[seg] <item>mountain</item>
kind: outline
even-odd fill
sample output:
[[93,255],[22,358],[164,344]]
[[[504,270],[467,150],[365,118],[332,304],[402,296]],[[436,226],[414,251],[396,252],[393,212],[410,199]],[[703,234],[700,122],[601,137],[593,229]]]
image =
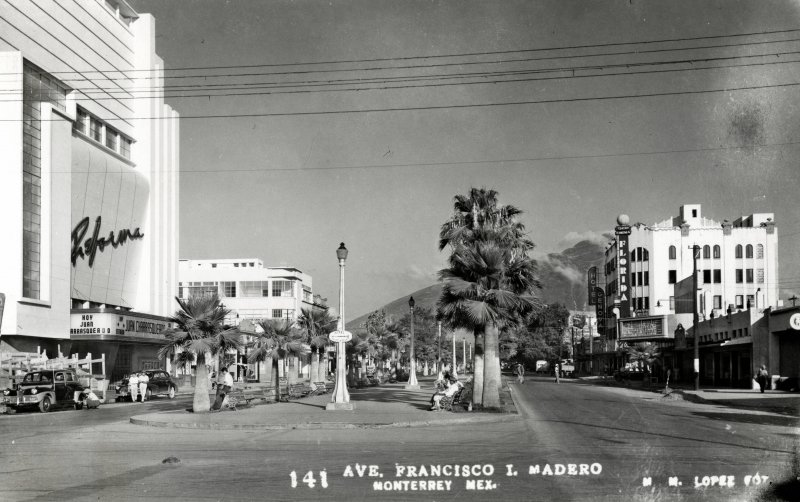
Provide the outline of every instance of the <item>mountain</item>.
[[[604,254],[603,244],[595,241],[584,240],[559,253],[551,253],[537,259],[539,270],[538,274],[543,287],[538,296],[546,303],[561,303],[571,310],[582,310],[587,308],[587,270],[593,265],[598,266],[599,274],[602,275]],[[396,320],[409,312],[408,299],[413,296],[418,307],[435,309],[436,302],[441,292],[441,284],[435,284],[399,298],[377,309],[386,311],[387,317],[394,316]],[[347,329],[352,331],[365,322],[369,313],[347,322]]]

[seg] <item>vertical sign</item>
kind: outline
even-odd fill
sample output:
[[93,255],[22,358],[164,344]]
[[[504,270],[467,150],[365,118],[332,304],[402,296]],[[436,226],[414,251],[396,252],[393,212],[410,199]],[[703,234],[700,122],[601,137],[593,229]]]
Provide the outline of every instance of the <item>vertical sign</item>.
[[587,279],[588,285],[588,305],[596,305],[597,301],[597,266],[593,266],[588,269],[588,275]]
[[598,333],[605,334],[605,329],[606,325],[605,318],[606,318],[605,295],[603,288],[595,287],[595,294],[596,302],[595,306],[596,310],[595,310],[597,321]]
[[617,240],[618,260],[617,274],[618,284],[618,293],[620,301],[620,318],[630,318],[629,279],[629,258],[628,237],[632,231],[630,225],[616,225],[615,232]]

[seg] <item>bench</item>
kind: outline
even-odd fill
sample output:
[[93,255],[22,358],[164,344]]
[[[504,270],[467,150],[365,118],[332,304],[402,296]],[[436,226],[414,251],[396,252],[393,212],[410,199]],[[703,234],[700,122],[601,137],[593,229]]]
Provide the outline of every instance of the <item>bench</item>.
[[315,390],[311,391],[308,395],[318,395],[325,394],[329,392],[325,382],[314,382]]
[[261,400],[265,399],[261,392],[246,392],[242,389],[234,389],[227,394],[222,408],[223,409],[227,408],[237,412],[238,407],[246,407],[250,405],[252,401]]
[[289,398],[301,398],[307,396],[311,391],[311,386],[302,383],[295,384],[289,385],[288,394]]
[[461,403],[462,396],[465,388],[461,387],[452,397],[445,396],[439,401],[440,410],[452,411],[453,407]]

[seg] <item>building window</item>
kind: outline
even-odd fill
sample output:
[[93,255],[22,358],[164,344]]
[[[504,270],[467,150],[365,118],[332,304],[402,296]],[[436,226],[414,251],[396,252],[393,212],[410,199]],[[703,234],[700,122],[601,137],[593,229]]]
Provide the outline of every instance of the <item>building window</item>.
[[758,268],[760,269],[756,269],[756,282],[760,284],[764,284],[764,269],[762,268]]
[[291,310],[289,309],[272,309],[272,318],[275,319],[291,319]]
[[743,283],[743,269],[736,269],[735,274],[735,282],[741,284],[739,283]]
[[754,276],[753,275],[753,269],[750,268],[745,270],[746,275],[746,279],[745,279],[747,283],[753,283]]
[[131,157],[131,150],[132,140],[126,137],[122,136],[121,137],[119,153],[125,158],[130,159]]
[[763,259],[764,255],[764,248],[762,244],[758,244],[756,247],[756,258],[759,259]]
[[677,281],[677,271],[675,270],[668,270],[668,284],[675,284]]
[[714,245],[713,250],[713,258],[715,259],[719,259],[721,256],[721,250],[719,245]]
[[277,297],[292,297],[292,281],[282,280],[275,280],[272,284],[272,296]]
[[637,286],[637,280],[636,282],[637,276],[637,274],[636,273],[632,273],[631,276],[631,286]]
[[130,159],[132,140],[118,131],[108,126],[101,120],[93,116],[83,109],[79,107],[77,109],[77,120],[73,126],[73,130],[79,133],[86,135],[93,140],[127,159]]
[[649,310],[650,306],[649,305],[649,297],[644,297],[644,309]]
[[676,310],[675,309],[675,300],[674,296],[670,296],[669,299],[669,309],[672,311]]
[[240,297],[268,297],[268,281],[242,281],[240,284]]
[[220,283],[220,288],[224,297],[228,297],[231,298],[236,297],[236,281],[224,281]]
[[749,328],[747,327],[746,326],[743,330],[743,336],[746,337],[749,335]]
[[67,92],[66,87],[47,73],[27,61],[23,61],[23,86],[22,113],[23,117],[22,184],[22,297],[41,300],[41,270],[42,252],[41,248],[42,182],[41,149],[41,109],[44,102],[64,112]]
[[743,309],[744,307],[744,299],[743,295],[736,295],[735,298],[735,308],[739,309]]
[[709,269],[701,271],[703,272],[703,282],[704,284],[708,284],[712,282],[712,270]]
[[718,310],[722,308],[722,299],[721,295],[714,295],[713,300],[713,308]]
[[118,132],[108,127],[106,129],[106,136],[105,143],[106,147],[118,153],[119,147],[119,134]]
[[718,284],[722,283],[721,279],[722,275],[721,274],[721,269],[714,269],[713,274],[713,283]]
[[743,249],[742,245],[738,244],[740,245],[736,245],[735,250],[735,258],[740,259],[743,257]]
[[90,131],[89,135],[94,141],[98,142],[102,142],[102,123],[98,120],[92,117],[90,120]]
[[676,247],[671,245],[670,247],[669,245],[668,255],[670,260],[672,260],[676,259]]
[[749,244],[748,244],[745,249],[745,257],[748,258],[753,258],[753,246]]
[[649,271],[645,271],[643,272],[644,276],[644,285],[647,286],[649,285]]
[[751,308],[755,307],[755,300],[754,295],[747,295],[746,298],[746,305],[748,309]]
[[83,110],[78,107],[77,114],[77,119],[75,125],[75,129],[79,132],[83,134],[87,134],[89,125],[89,117],[87,113]]
[[711,249],[709,245],[705,245],[703,248],[703,258],[706,259],[710,259],[711,257]]
[[640,248],[636,248],[631,251],[630,260],[631,262],[635,262],[636,260],[637,253],[637,249],[641,249]]
[[643,261],[649,261],[649,253],[647,249],[645,248],[641,248],[640,256],[640,260]]
[[700,312],[705,312],[705,295],[700,295],[699,298],[699,308]]

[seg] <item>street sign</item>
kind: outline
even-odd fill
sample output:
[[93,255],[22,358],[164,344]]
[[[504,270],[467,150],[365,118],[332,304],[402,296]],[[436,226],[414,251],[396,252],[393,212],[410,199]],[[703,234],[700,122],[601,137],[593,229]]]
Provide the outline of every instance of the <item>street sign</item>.
[[334,331],[329,334],[329,339],[333,342],[346,342],[352,340],[352,333],[345,331]]

